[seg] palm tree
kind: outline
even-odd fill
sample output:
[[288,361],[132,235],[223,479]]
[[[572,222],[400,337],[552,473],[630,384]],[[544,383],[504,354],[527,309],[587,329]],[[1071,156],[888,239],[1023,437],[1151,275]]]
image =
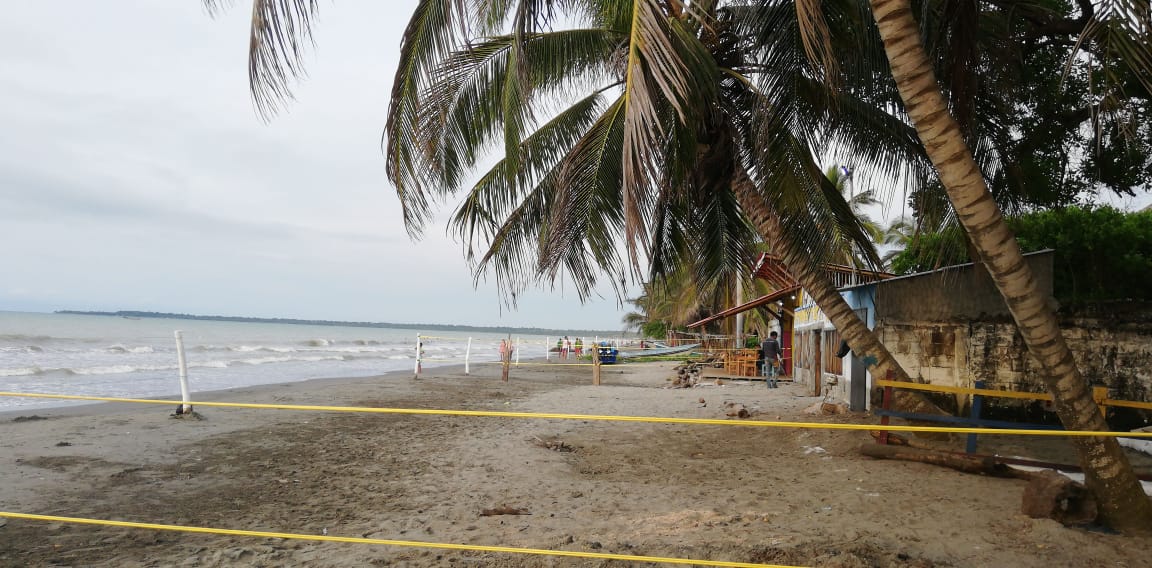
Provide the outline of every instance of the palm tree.
[[[406,31],[386,129],[388,172],[400,195],[408,228],[418,236],[439,199],[455,194],[490,143],[501,142],[505,157],[472,186],[453,223],[467,242],[487,249],[472,258],[512,293],[527,281],[567,274],[585,296],[602,272],[623,288],[626,270],[637,274],[646,255],[652,276],[663,276],[687,257],[703,258],[701,280],[716,279],[739,268],[749,247],[751,228],[768,242],[872,371],[908,378],[816,267],[831,256],[833,226],[864,239],[846,204],[811,160],[816,150],[836,147],[891,173],[903,167],[910,180],[930,180],[917,158],[921,152],[886,88],[876,88],[875,46],[854,2],[705,2],[584,0],[562,3],[546,0],[467,3],[456,0],[422,0]],[[1104,425],[1044,303],[1023,265],[935,80],[907,0],[870,0],[901,97],[966,229],[996,278],[1028,342],[1045,369],[1062,418],[1069,428],[1100,428]],[[317,5],[315,0],[255,0],[251,68],[258,108],[267,113],[286,97]],[[1127,530],[1152,518],[1152,507],[1131,503],[1139,487],[1114,440],[1078,439],[1090,488],[1102,499],[1104,518]],[[554,114],[546,103],[573,93],[585,94]],[[580,27],[549,30],[560,10]],[[1147,63],[1146,50],[1139,42],[1124,47]],[[626,262],[615,245],[624,236]]]
[[[652,278],[663,278],[691,259],[699,282],[717,282],[747,268],[754,230],[780,254],[785,264],[876,374],[892,370],[898,378],[909,378],[817,267],[834,256],[838,239],[846,236],[863,245],[869,241],[839,192],[814,164],[815,134],[856,147],[886,148],[915,158],[921,154],[905,125],[844,92],[831,91],[812,80],[802,52],[783,35],[757,35],[765,25],[797,30],[796,11],[757,3],[718,9],[716,2],[685,5],[657,0],[575,2],[569,5],[573,28],[543,31],[550,17],[537,2],[489,3],[469,8],[430,0],[422,3],[406,32],[387,130],[389,175],[398,190],[410,228],[417,234],[430,214],[430,203],[459,189],[483,148],[496,142],[505,156],[470,188],[452,223],[461,237],[484,251],[473,256],[479,270],[493,270],[499,281],[514,289],[541,275],[552,279],[566,272],[582,294],[589,292],[598,274],[619,274],[631,267],[636,273],[647,256]],[[860,126],[831,111],[830,100],[869,115],[869,124],[884,130],[865,141],[853,138]],[[535,102],[574,92],[581,94],[549,118],[534,115]],[[792,62],[779,72],[766,62],[783,57]],[[627,261],[616,254],[618,237],[624,237]],[[482,23],[457,35],[463,21]],[[836,46],[846,54],[856,49],[854,44]],[[510,20],[512,32],[501,33]]]
[[918,235],[918,230],[915,220],[904,215],[891,221],[883,230],[878,244],[887,247],[881,258],[885,270],[892,270],[892,260],[908,247]]
[[[1037,284],[1015,238],[1005,222],[960,127],[952,115],[925,50],[910,0],[869,0],[904,106],[937,171],[957,216],[980,260],[984,263],[1005,300],[1032,355],[1039,362],[1047,389],[1052,392],[1057,412],[1067,429],[1108,431],[1108,427],[1062,335],[1052,307],[1038,289]],[[1113,527],[1132,534],[1152,532],[1152,506],[1115,437],[1075,437],[1089,489],[1099,498],[1101,518]],[[1091,2],[1078,2],[1087,20],[1122,37],[1145,39],[1119,42],[1138,71],[1148,87],[1148,70],[1152,65],[1147,44],[1148,1],[1133,0],[1113,2],[1126,10],[1109,11],[1106,20],[1097,19]],[[1124,21],[1130,14],[1142,14],[1142,20]]]
[[[386,126],[388,174],[398,191],[409,233],[418,237],[438,202],[457,194],[488,147],[501,146],[505,156],[471,187],[451,221],[478,273],[489,270],[512,298],[529,283],[567,275],[583,298],[590,294],[599,274],[606,274],[622,296],[629,271],[637,278],[646,257],[651,280],[662,279],[682,265],[694,266],[696,282],[723,282],[748,271],[757,234],[767,242],[875,375],[911,380],[818,267],[834,258],[837,245],[845,237],[865,245],[869,240],[838,191],[821,173],[812,156],[833,145],[892,175],[920,179],[927,165],[908,125],[884,111],[886,91],[872,89],[874,70],[864,66],[850,80],[853,89],[831,89],[817,79],[826,73],[804,55],[818,49],[799,21],[813,15],[784,4],[752,2],[720,7],[716,1],[686,5],[674,0],[585,0],[561,4],[546,0],[470,3],[455,0],[420,0],[405,33]],[[254,0],[249,69],[257,108],[267,116],[289,95],[290,80],[301,73],[300,59],[317,7],[315,0]],[[871,48],[866,34],[855,33],[854,8],[835,12],[843,32],[828,50],[844,61],[859,61]],[[917,413],[940,411],[916,394],[902,392],[897,403]],[[554,30],[561,7],[571,25]]]
[[874,190],[868,189],[857,191],[851,181],[852,173],[850,169],[845,166],[839,166],[833,165],[826,169],[824,175],[829,181],[844,197],[852,213],[869,238],[869,246],[867,251],[858,251],[859,244],[846,239],[841,242],[840,263],[858,268],[867,268],[869,264],[868,259],[875,258],[877,254],[874,244],[883,243],[884,231],[878,223],[867,213],[866,208],[878,205],[882,203],[876,198]]

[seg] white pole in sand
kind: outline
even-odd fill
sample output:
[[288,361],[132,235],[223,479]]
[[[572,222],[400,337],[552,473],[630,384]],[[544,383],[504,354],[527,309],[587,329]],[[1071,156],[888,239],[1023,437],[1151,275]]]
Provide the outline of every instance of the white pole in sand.
[[188,385],[187,374],[187,367],[181,330],[176,330],[174,334],[176,342],[177,355],[178,359],[178,375],[182,399],[182,403],[179,414],[189,414],[192,410]]
[[516,355],[516,364],[519,365],[520,361],[520,353],[521,341],[519,336],[517,337],[515,353]]
[[416,338],[416,352],[415,367],[414,372],[417,377],[420,374],[421,368],[422,344],[422,339],[419,333]]
[[472,343],[472,337],[469,337],[467,343],[465,359],[465,375],[469,375],[469,364],[470,354]]
[[550,361],[550,337],[546,337],[545,343],[545,347],[546,361]]

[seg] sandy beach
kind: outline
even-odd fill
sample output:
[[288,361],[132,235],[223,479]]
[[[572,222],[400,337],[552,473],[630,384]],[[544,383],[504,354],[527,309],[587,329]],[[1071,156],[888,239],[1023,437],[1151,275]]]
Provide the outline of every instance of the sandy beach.
[[[0,414],[0,502],[4,511],[217,528],[808,566],[1022,566],[1145,566],[1152,541],[1066,528],[1053,521],[1028,519],[1019,512],[1024,480],[982,477],[917,463],[878,461],[859,455],[857,447],[872,440],[865,432],[537,419],[345,413],[198,407],[205,420],[170,419],[174,406],[114,403]],[[540,363],[513,368],[511,381],[502,383],[497,365],[476,366],[468,377],[460,367],[431,368],[415,380],[410,372],[367,378],[318,380],[208,393],[199,400],[316,405],[392,407],[708,418],[726,418],[724,402],[742,403],[760,420],[876,423],[866,414],[823,416],[803,412],[820,399],[800,396],[800,387],[765,388],[761,382],[669,390],[672,363],[605,366],[602,386],[591,386],[591,368]],[[0,566],[621,566],[621,561],[183,533],[0,518]],[[1041,440],[984,437],[981,449],[1073,464],[1074,458],[1063,439]],[[481,515],[499,507],[527,514]],[[1147,469],[1149,461],[1136,455],[1137,466]]]

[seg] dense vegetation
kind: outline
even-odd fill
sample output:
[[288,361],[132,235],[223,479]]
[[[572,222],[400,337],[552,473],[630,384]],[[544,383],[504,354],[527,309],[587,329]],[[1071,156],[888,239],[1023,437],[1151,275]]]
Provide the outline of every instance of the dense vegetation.
[[[1054,269],[1054,293],[1060,304],[1071,305],[1103,300],[1152,300],[1152,292],[1146,284],[1152,280],[1152,212],[1123,212],[1111,207],[1073,206],[1027,214],[1008,220],[1024,252],[1051,249],[1055,250]],[[893,259],[892,270],[899,274],[923,271],[971,261],[962,231],[954,227],[937,233],[921,234]]]

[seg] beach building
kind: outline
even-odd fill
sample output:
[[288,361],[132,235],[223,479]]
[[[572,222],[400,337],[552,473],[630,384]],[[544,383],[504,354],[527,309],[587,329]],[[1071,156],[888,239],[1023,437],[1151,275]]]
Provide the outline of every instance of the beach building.
[[[982,266],[969,263],[902,277],[835,266],[825,267],[845,298],[914,380],[930,384],[971,388],[979,380],[989,388],[1043,393],[1045,388],[1003,300]],[[776,258],[764,254],[757,264],[756,277],[769,279],[778,291],[702,320],[698,324],[768,305],[786,341],[787,374],[813,394],[847,402],[854,411],[869,410],[873,401],[873,379],[855,354],[844,350],[834,325],[794,282]],[[1060,309],[1061,328],[1084,375],[1095,386],[1107,386],[1113,398],[1135,401],[1152,401],[1152,347],[1146,339],[1152,332],[1152,305],[1140,302],[1117,301]],[[1054,252],[1047,250],[1025,254],[1043,294],[1052,297]],[[1006,399],[991,402],[1009,407],[1018,416],[1048,412],[1041,404]],[[1113,412],[1126,423],[1141,424],[1152,418],[1146,411],[1120,409]],[[964,395],[956,395],[955,408],[963,411],[969,403]]]
[[[1017,365],[1005,365],[1002,373],[997,361],[1029,357],[1006,305],[987,273],[982,267],[970,263],[897,277],[886,275],[871,282],[839,287],[842,296],[912,377],[927,383],[970,388],[977,379],[1005,386],[1013,383],[1008,376]],[[799,307],[796,327],[798,335],[809,334],[795,341],[810,351],[800,356],[803,365],[797,369],[797,380],[812,387],[813,393],[846,401],[853,410],[864,411],[871,405],[872,377],[855,353],[845,352],[833,325],[813,303]],[[1050,297],[1052,293],[1052,251],[1046,250],[1026,255],[1042,292]],[[958,400],[958,407],[965,407],[966,400]]]
[[[774,291],[750,301],[733,307],[688,325],[691,329],[699,329],[701,334],[708,324],[754,309],[765,309],[776,322],[768,331],[778,331],[784,353],[782,375],[796,379],[804,379],[795,375],[811,367],[811,358],[825,358],[821,345],[839,344],[839,337],[830,325],[817,321],[821,316],[799,284],[776,255],[762,253],[755,264],[754,277],[766,281]],[[886,273],[860,269],[846,265],[826,264],[824,268],[826,275],[838,288],[893,277]],[[757,374],[755,368],[755,349],[746,349],[733,355],[744,364],[729,365],[728,370],[738,376],[753,376]]]

